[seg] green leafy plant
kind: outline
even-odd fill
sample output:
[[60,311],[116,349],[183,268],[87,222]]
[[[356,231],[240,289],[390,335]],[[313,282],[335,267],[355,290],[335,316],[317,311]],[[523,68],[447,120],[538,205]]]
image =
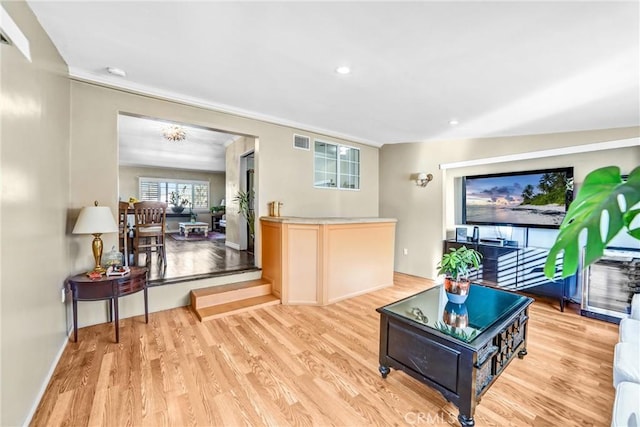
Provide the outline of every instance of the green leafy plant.
[[[635,205],[640,202],[640,166],[636,167],[629,175],[626,181],[623,180],[619,168],[614,165],[597,169],[588,174],[575,199],[571,204],[560,228],[558,236],[547,257],[544,270],[545,275],[550,278],[554,277],[556,270],[556,259],[560,252],[564,250],[562,265],[562,278],[575,274],[579,266],[581,235],[582,231],[586,229],[586,237],[584,267],[598,260],[602,255],[607,245],[624,227],[630,236],[640,240],[640,226],[634,226],[632,223],[640,211]],[[602,236],[601,229],[602,218],[606,211],[607,218],[606,222],[606,234]]]
[[225,210],[225,206],[211,206],[210,209],[211,213],[215,214],[219,212],[224,212]]
[[439,270],[438,274],[443,274],[457,281],[468,276],[471,267],[477,268],[479,267],[482,256],[479,252],[473,249],[470,249],[465,246],[461,246],[460,248],[451,248],[448,253],[443,254],[442,258],[437,267]]
[[246,220],[249,228],[249,232],[252,238],[255,236],[255,213],[252,207],[253,191],[238,191],[236,195],[233,200],[237,202],[239,207],[239,212]]

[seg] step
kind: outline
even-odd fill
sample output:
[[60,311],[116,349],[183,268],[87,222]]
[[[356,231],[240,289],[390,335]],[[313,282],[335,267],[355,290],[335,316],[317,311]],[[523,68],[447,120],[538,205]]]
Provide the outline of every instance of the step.
[[200,321],[204,321],[219,318],[229,315],[240,313],[263,307],[280,304],[280,299],[272,295],[264,295],[255,297],[234,301],[226,303],[198,309],[193,308]]
[[263,278],[254,280],[239,282],[193,290],[191,292],[191,305],[194,310],[200,309],[205,307],[223,304],[238,300],[267,295],[271,295],[271,283]]

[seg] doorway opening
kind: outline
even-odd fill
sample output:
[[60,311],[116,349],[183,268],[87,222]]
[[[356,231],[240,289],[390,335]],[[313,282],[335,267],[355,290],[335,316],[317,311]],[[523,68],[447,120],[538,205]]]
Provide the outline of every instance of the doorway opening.
[[245,211],[242,215],[243,219],[239,224],[240,232],[240,245],[241,249],[245,249],[251,253],[254,253],[255,229],[256,224],[254,207],[255,201],[255,160],[254,151],[250,151],[240,157],[240,194],[245,199],[243,204]]
[[[235,188],[242,188],[245,179],[235,171],[227,172],[227,162],[245,162],[238,157],[233,160],[236,143],[244,148],[251,137],[233,134],[205,127],[124,113],[118,115],[118,156],[119,160],[118,191],[120,201],[160,201],[168,203],[165,233],[166,266],[153,254],[148,259],[141,253],[136,261],[134,252],[128,259],[150,267],[149,280],[153,286],[256,269],[253,252],[241,247],[236,241],[238,221],[227,221],[226,206],[233,201],[233,195],[226,193],[235,180]],[[129,215],[127,219],[130,235],[135,232],[133,215]]]

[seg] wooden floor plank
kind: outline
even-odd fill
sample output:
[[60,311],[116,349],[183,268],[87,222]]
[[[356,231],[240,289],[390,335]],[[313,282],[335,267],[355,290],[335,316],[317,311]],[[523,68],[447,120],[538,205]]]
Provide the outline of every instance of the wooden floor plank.
[[[167,254],[167,268],[164,269],[156,256],[151,256],[149,279],[157,283],[193,276],[201,276],[233,270],[250,269],[254,267],[254,255],[246,250],[240,251],[226,246],[224,238],[211,240],[207,239],[200,240],[178,241],[169,236],[165,239]],[[145,255],[141,254],[139,262],[142,264],[146,263]]]
[[[376,308],[423,290],[433,285],[429,280],[397,274],[394,286],[324,307],[290,306],[271,306],[221,319],[202,322],[186,307],[151,314],[149,325],[138,318],[124,319],[120,344],[113,343],[113,325],[98,325],[81,329],[78,343],[69,342],[31,423],[35,426],[66,425],[198,426],[285,425],[313,426],[410,425],[457,425],[457,409],[440,395],[402,372],[393,371],[383,380],[378,372],[378,339],[379,317]],[[618,338],[616,325],[580,316],[574,304],[561,313],[555,301],[540,298],[530,308],[528,355],[522,360],[514,360],[483,397],[476,410],[476,426],[608,426],[613,403],[612,370],[613,347]]]

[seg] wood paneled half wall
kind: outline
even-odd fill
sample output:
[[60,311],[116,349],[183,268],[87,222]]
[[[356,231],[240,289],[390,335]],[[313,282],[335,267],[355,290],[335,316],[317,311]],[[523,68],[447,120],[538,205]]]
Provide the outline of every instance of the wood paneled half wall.
[[319,218],[261,217],[263,278],[272,281],[273,293],[281,298],[282,304],[297,304],[324,305],[393,285],[395,225],[397,220],[386,218]]

